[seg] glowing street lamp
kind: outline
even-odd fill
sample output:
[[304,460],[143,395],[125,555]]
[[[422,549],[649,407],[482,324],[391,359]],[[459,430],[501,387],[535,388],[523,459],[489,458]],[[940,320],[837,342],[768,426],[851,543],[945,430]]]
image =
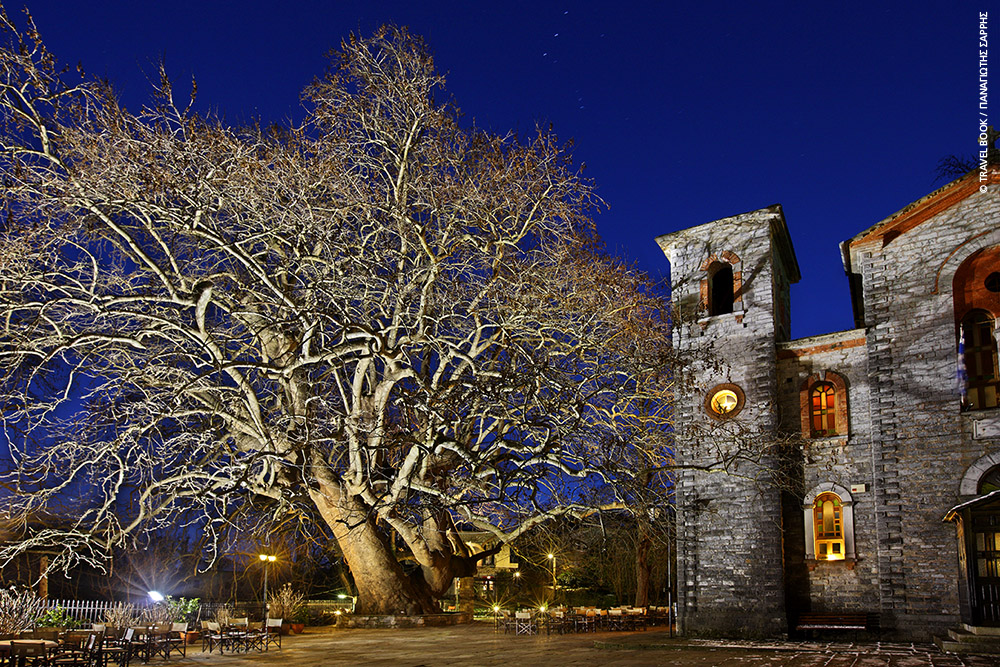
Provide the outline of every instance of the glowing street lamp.
[[156,591],[148,591],[148,595],[154,603],[162,602],[165,598],[160,592]]
[[[354,613],[356,607],[356,603],[357,599],[355,596],[341,593],[337,594],[337,598],[342,600],[346,599],[350,599],[352,604],[351,613]],[[341,614],[339,610],[335,612],[337,615]]]
[[556,559],[554,553],[548,553],[547,557],[552,563],[552,570],[553,592],[553,601],[555,600],[556,594],[557,585],[556,572]]
[[276,561],[276,555],[259,554],[259,559],[263,562],[265,571],[264,583],[264,587],[263,591],[264,595],[264,601],[266,616],[268,611],[268,599],[267,595],[268,583],[268,564]]

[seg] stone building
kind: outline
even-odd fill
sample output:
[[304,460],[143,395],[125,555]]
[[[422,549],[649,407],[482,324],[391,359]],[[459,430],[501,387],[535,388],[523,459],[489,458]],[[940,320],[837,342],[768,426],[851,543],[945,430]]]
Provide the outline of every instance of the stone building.
[[856,329],[791,341],[789,288],[801,275],[781,207],[777,205],[656,238],[670,263],[675,318],[673,343],[688,360],[683,371],[692,374],[676,404],[678,475],[678,620],[683,634],[784,636],[803,612],[862,612],[878,614],[887,636],[924,640],[965,623],[978,626],[1000,625],[1000,378],[997,367],[997,330],[1000,319],[1000,168],[991,167],[984,182],[977,171],[946,185],[844,242],[840,247],[850,287]]

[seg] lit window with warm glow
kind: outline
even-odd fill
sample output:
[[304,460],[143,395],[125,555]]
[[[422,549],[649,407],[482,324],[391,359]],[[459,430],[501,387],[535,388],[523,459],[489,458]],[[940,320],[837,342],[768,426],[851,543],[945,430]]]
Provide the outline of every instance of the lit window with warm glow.
[[728,419],[734,417],[741,412],[745,402],[745,396],[741,388],[731,383],[725,383],[715,386],[706,393],[704,405],[705,409],[710,416],[716,419]]
[[738,399],[735,393],[730,390],[723,390],[718,392],[712,397],[711,404],[712,409],[719,415],[724,415],[733,411],[736,407],[738,403]]
[[811,432],[813,437],[819,437],[837,435],[836,414],[836,392],[834,386],[830,383],[824,382],[814,386],[810,393],[811,406],[810,410],[811,422]]
[[823,493],[816,497],[813,508],[814,520],[813,524],[815,537],[815,556],[817,560],[843,560],[845,556],[845,551],[843,525],[843,508],[840,497],[833,493]]

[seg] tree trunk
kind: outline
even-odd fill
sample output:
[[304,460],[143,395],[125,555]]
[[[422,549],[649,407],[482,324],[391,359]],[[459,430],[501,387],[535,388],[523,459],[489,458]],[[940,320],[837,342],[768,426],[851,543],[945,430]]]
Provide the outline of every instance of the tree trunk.
[[411,577],[402,569],[385,535],[376,525],[374,517],[356,502],[325,484],[309,493],[327,524],[331,527],[354,579],[358,597],[355,613],[363,615],[401,614],[414,615],[440,612],[440,607],[421,577]]
[[649,591],[652,567],[649,558],[649,553],[652,545],[652,541],[642,528],[640,528],[640,536],[637,542],[636,549],[636,586],[635,607],[642,607],[648,606],[649,602]]

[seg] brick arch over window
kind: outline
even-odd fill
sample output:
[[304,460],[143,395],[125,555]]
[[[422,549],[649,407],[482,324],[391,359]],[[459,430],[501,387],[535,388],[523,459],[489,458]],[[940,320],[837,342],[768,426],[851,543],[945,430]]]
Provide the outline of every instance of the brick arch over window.
[[987,279],[1000,269],[1000,244],[989,247],[981,248],[966,257],[956,270],[952,282],[955,318],[958,323],[972,310],[984,310],[990,313],[994,319],[1000,317],[1000,292],[991,291],[987,286]]
[[[800,417],[801,433],[803,438],[810,439],[817,437],[842,436],[849,436],[849,411],[847,385],[845,379],[838,373],[831,371],[821,371],[807,377],[800,387]],[[832,413],[834,420],[834,432],[817,434],[814,428],[814,402],[813,398],[814,390],[822,385],[830,385],[833,389],[833,402]]]
[[[742,297],[742,264],[740,259],[733,251],[725,250],[718,254],[713,253],[701,263],[700,268],[705,274],[700,283],[700,299],[699,310],[711,316],[731,312],[741,313],[745,306]],[[713,286],[713,279],[724,277],[728,281],[728,275],[731,271],[732,298],[731,308],[724,307],[720,309],[713,302],[720,286]],[[737,321],[742,320],[742,314],[736,314]],[[728,292],[728,285],[722,286]]]
[[962,403],[962,410],[979,410],[995,408],[1000,404],[1000,367],[998,363],[997,334],[1000,320],[1000,244],[979,248],[968,254],[957,268],[952,281],[954,312],[956,328],[956,344],[960,346],[965,367],[966,385]]
[[979,482],[986,473],[993,468],[1000,465],[1000,452],[994,452],[994,453],[983,456],[971,465],[966,471],[960,483],[959,494],[963,496],[971,496],[978,495]]
[[962,264],[977,251],[1000,245],[1000,229],[995,229],[980,234],[961,243],[952,250],[937,270],[932,294],[938,294],[952,284],[956,274]]

